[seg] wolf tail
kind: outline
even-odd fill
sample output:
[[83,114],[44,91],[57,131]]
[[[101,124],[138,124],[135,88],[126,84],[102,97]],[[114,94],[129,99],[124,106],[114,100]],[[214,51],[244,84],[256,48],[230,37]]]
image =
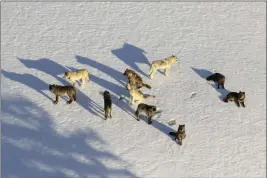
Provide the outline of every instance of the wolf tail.
[[74,88],[75,93],[74,91],[73,98],[75,102],[76,100],[76,90]]
[[177,133],[175,132],[169,132],[169,135],[174,136],[176,136]]
[[153,71],[154,66],[152,62],[149,72],[149,76]]
[[151,89],[151,86],[148,84],[143,84],[143,86],[147,87],[145,88]]

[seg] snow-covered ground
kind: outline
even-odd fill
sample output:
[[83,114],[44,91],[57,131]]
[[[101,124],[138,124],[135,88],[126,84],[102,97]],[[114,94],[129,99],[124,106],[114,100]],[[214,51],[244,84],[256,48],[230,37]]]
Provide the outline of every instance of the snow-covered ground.
[[[3,178],[42,178],[127,177],[157,178],[182,177],[266,177],[266,22],[266,2],[214,3],[179,2],[159,3],[94,2],[88,3],[48,3],[28,2],[18,3],[2,2],[1,15],[1,95],[2,173]],[[129,95],[124,86],[127,80],[122,74],[126,68],[132,69],[141,75],[144,81],[152,86],[152,89],[141,89],[145,93],[157,96],[145,103],[156,105],[163,111],[161,115],[154,118],[152,125],[148,125],[146,117],[142,117],[141,121],[137,122],[133,116],[137,105],[130,106],[127,102]],[[56,106],[51,102],[56,98],[48,89],[48,84],[66,85],[67,81],[62,78],[65,71],[86,68],[90,73],[91,81],[83,89],[77,85],[77,101],[68,106],[62,97]],[[150,80],[147,75],[151,61],[165,58],[173,54],[179,58],[178,62],[172,66],[168,77],[157,71],[154,79]],[[233,103],[225,103],[220,100],[228,91],[246,91],[246,108],[238,107]],[[103,98],[100,93],[107,89],[112,95],[113,103],[113,119],[103,120]],[[204,78],[215,70],[226,76],[226,90],[216,89],[213,84],[209,84]],[[168,136],[169,131],[176,131],[179,124],[185,124],[187,136],[181,147]],[[169,126],[167,122],[173,118],[177,125]],[[118,100],[120,95],[126,96],[125,100]]]

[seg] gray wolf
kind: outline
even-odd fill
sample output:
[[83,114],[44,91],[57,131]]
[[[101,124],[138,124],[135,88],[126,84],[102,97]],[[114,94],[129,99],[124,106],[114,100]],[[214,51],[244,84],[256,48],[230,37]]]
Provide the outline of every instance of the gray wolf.
[[244,108],[245,106],[244,102],[245,100],[245,92],[243,92],[239,91],[239,93],[235,92],[231,92],[227,94],[227,96],[222,100],[227,103],[229,101],[234,101],[236,103],[237,107],[240,107],[240,103]]
[[137,118],[137,121],[141,120],[139,119],[140,113],[144,112],[148,118],[148,124],[151,124],[152,122],[151,120],[153,116],[161,112],[162,111],[157,111],[157,107],[152,105],[148,105],[143,103],[140,103],[137,107],[135,114]]
[[112,118],[111,111],[112,113],[112,102],[110,94],[108,91],[104,91],[103,95],[104,101],[104,105],[105,119],[109,118],[108,117]]
[[174,139],[175,141],[178,140],[181,146],[182,144],[182,140],[186,138],[185,129],[185,124],[181,125],[179,125],[178,130],[177,132],[169,132],[169,135],[174,136],[176,137]]
[[68,96],[70,100],[66,102],[68,103],[66,104],[70,104],[73,102],[71,101],[76,101],[76,91],[74,87],[69,85],[67,86],[63,86],[52,84],[54,85],[49,85],[49,90],[56,95],[56,100],[52,102],[54,102],[54,104],[57,104],[59,99],[59,96]]
[[217,83],[218,85],[218,87],[216,88],[220,89],[220,85],[222,89],[224,89],[225,77],[225,76],[219,73],[215,73],[206,78],[207,81],[212,81]]

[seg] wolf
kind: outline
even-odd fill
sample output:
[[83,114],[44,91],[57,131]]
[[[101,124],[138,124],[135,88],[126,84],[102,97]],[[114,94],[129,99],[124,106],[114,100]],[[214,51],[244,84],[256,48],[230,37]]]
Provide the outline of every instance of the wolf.
[[133,102],[135,103],[137,101],[141,102],[147,99],[151,98],[155,98],[155,96],[151,95],[146,96],[139,90],[134,87],[131,87],[131,85],[126,85],[126,86],[129,91],[130,95],[130,99],[129,104],[133,104]]
[[226,89],[224,87],[225,80],[225,76],[219,73],[215,73],[206,78],[207,81],[212,81],[216,82],[218,86],[216,87],[219,89],[220,89],[220,85],[222,89]]
[[169,135],[176,137],[174,139],[175,141],[178,140],[181,146],[182,144],[182,140],[186,138],[185,129],[185,124],[181,125],[179,125],[178,130],[177,132],[169,132]]
[[112,102],[110,94],[108,91],[104,91],[103,95],[104,101],[104,105],[105,119],[109,118],[108,117],[108,115],[111,119],[112,117],[111,113],[112,111]]
[[68,79],[73,86],[75,85],[75,81],[80,80],[82,80],[82,87],[85,83],[85,81],[89,81],[88,82],[90,81],[89,74],[88,70],[84,69],[82,69],[72,72],[65,72],[63,78],[64,78]]
[[153,116],[161,112],[162,111],[157,111],[157,107],[152,105],[148,105],[143,103],[140,103],[137,107],[135,114],[137,118],[137,121],[140,121],[139,116],[141,115],[139,114],[143,112],[147,115],[148,119],[148,124],[151,124],[152,122],[151,120]]
[[227,95],[223,100],[224,102],[233,101],[236,103],[237,107],[240,107],[240,103],[243,107],[246,107],[244,103],[245,99],[245,92],[243,92],[239,91],[239,93],[235,92],[231,92],[227,94]]
[[76,101],[76,91],[74,87],[69,85],[67,86],[63,86],[52,84],[54,85],[49,85],[49,90],[56,95],[56,100],[52,102],[54,102],[54,104],[57,104],[59,99],[59,96],[62,96],[67,95],[69,97],[69,101],[67,101],[67,104],[71,104],[73,102],[71,101]]
[[176,56],[173,55],[165,59],[153,61],[151,64],[151,66],[149,72],[150,79],[153,79],[154,78],[154,74],[157,70],[162,69],[164,69],[164,73],[167,77],[168,76],[168,72],[170,68],[172,65],[173,64],[178,60]]
[[124,73],[122,74],[127,77],[129,82],[127,83],[129,84],[136,87],[138,90],[144,86],[145,87],[149,89],[151,89],[151,86],[149,84],[145,84],[140,76],[134,71],[130,69],[126,69]]

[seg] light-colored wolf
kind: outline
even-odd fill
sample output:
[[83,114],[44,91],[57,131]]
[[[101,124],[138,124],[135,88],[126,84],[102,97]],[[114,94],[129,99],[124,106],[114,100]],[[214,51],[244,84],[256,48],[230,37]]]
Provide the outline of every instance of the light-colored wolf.
[[168,72],[171,66],[176,62],[177,62],[177,57],[173,55],[165,59],[161,60],[157,60],[152,62],[151,65],[149,72],[149,75],[152,80],[154,78],[154,74],[157,70],[162,69],[164,70],[164,74],[167,76],[168,76]]
[[62,77],[68,79],[73,86],[75,85],[75,81],[83,80],[81,81],[83,87],[84,85],[86,80],[87,81],[89,82],[90,81],[89,76],[89,72],[85,69],[81,69],[73,72],[65,72],[64,77]]

